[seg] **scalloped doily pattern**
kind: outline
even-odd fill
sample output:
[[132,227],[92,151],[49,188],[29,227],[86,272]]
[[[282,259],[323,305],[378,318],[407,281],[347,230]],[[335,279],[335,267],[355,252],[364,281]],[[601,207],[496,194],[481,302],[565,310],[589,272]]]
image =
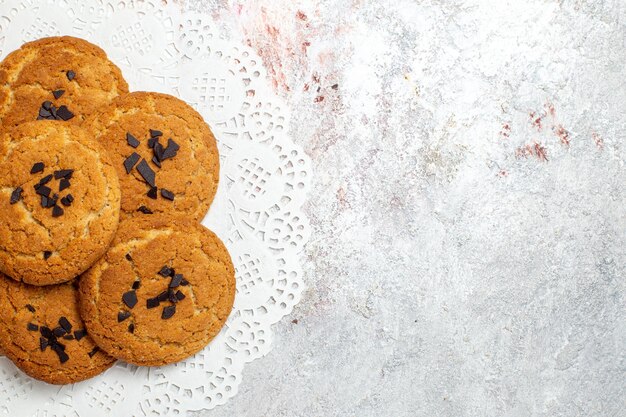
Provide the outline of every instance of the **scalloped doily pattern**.
[[34,380],[21,373],[8,359],[0,357],[0,415],[93,416],[123,415],[166,416],[185,415],[188,410],[209,409],[224,403],[236,394],[244,365],[266,354],[272,346],[272,325],[288,314],[299,301],[304,288],[299,254],[310,237],[310,226],[301,209],[312,178],[310,160],[285,132],[289,114],[285,106],[270,89],[260,58],[241,42],[224,39],[214,30],[211,17],[181,12],[178,8],[153,0],[0,0],[0,58],[4,57],[25,42],[46,36],[66,34],[81,37],[101,46],[121,69],[133,90],[160,91],[178,96],[196,108],[212,127],[219,144],[221,163],[221,181],[215,201],[204,223],[226,242],[236,268],[237,292],[234,309],[224,329],[204,351],[178,364],[157,368],[139,368],[121,362],[103,374],[91,380],[69,386],[55,387]]

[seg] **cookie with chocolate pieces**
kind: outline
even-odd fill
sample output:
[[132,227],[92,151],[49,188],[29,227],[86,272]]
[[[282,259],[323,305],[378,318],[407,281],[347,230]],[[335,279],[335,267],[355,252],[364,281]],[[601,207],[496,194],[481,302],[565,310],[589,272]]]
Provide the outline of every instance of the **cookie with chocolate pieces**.
[[17,367],[32,377],[53,384],[69,384],[90,378],[99,374],[113,365],[115,359],[103,352],[89,356],[96,347],[94,341],[87,335],[78,308],[78,290],[70,283],[40,287],[28,285],[11,279],[0,273],[0,349],[4,355],[14,362]]
[[216,235],[193,220],[182,216],[155,215],[127,219],[121,223],[110,249],[80,280],[80,310],[89,334],[103,350],[115,357],[136,365],[159,366],[183,360],[204,348],[222,328],[233,306],[235,291],[234,268],[226,248]]

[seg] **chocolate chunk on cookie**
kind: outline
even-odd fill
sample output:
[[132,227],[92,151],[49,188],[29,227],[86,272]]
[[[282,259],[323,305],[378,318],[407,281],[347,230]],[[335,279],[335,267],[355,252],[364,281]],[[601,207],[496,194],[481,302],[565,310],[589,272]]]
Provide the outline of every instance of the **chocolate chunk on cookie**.
[[122,217],[141,216],[147,213],[183,214],[200,221],[205,215],[215,195],[219,179],[219,158],[215,139],[209,127],[194,109],[177,98],[159,93],[136,92],[119,97],[101,112],[85,120],[84,127],[106,147],[118,172],[122,191]]
[[71,280],[84,271],[103,255],[113,237],[119,221],[120,192],[117,174],[110,161],[108,154],[80,127],[53,121],[28,122],[5,132],[0,138],[0,271],[17,280],[36,285],[49,285]]
[[233,306],[235,291],[234,269],[228,252],[218,237],[192,219],[159,215],[132,218],[122,222],[110,249],[80,280],[80,310],[88,332],[100,347],[111,355],[137,365],[157,366],[177,362],[203,349],[222,328]]
[[32,377],[53,384],[69,384],[90,378],[102,372],[114,364],[115,359],[103,352],[90,356],[89,354],[96,346],[92,339],[87,335],[78,310],[78,291],[72,283],[68,283],[42,287],[32,286],[12,280],[0,273],[0,348],[5,355],[14,362],[16,366]]
[[44,119],[65,121],[69,123],[80,124],[88,116],[110,103],[112,99],[128,92],[128,86],[119,69],[109,60],[102,49],[84,40],[72,37],[65,36],[45,38],[24,44],[21,48],[9,54],[0,64],[0,122],[5,129],[25,122]]

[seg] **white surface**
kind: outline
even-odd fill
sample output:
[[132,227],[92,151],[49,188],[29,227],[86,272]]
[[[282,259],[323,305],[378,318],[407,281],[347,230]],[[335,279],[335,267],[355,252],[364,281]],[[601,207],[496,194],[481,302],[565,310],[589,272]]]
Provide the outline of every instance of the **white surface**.
[[43,1],[20,0],[0,2],[0,52],[2,57],[25,42],[45,36],[64,34],[82,37],[102,47],[121,68],[132,90],[160,91],[176,95],[193,105],[211,125],[218,141],[221,165],[220,184],[214,204],[203,223],[219,235],[229,249],[237,272],[237,291],[234,308],[223,330],[205,350],[182,362],[161,368],[139,368],[120,363],[96,378],[71,386],[55,387],[31,379],[18,370],[5,357],[0,360],[0,412],[12,416],[43,415],[115,416],[132,415],[184,415],[187,410],[208,409],[224,403],[236,393],[246,364],[266,354],[272,347],[272,326],[297,304],[304,289],[299,254],[310,235],[308,221],[300,209],[311,180],[310,160],[290,138],[284,128],[289,122],[289,111],[267,86],[265,72],[258,57],[238,40],[228,41],[220,38],[207,18],[189,13],[180,14],[176,7],[158,7],[159,2],[57,0]]
[[[304,272],[308,289],[290,319],[277,325],[275,349],[246,368],[238,396],[227,404],[200,416],[336,417],[488,417],[624,417],[626,408],[626,193],[625,189],[626,73],[626,1],[610,0],[187,0],[186,5],[213,17],[223,32],[243,37],[262,57],[275,89],[288,103],[293,115],[288,130],[312,158],[315,174],[311,195],[305,207],[314,228]],[[536,142],[547,149],[547,162],[525,152]],[[558,125],[570,132],[570,146],[561,142]],[[543,117],[540,131],[531,121],[530,112]]]

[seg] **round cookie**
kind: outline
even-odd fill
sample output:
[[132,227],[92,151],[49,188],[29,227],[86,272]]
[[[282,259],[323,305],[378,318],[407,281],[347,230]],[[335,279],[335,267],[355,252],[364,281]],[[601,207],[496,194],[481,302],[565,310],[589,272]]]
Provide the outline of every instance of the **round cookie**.
[[41,118],[63,120],[78,124],[101,107],[109,104],[115,97],[128,92],[128,86],[118,67],[109,61],[104,51],[98,47],[82,39],[65,36],[45,38],[24,44],[21,48],[9,54],[0,64],[0,122],[5,129],[24,122],[33,121]]
[[219,158],[215,139],[209,127],[195,110],[181,100],[171,96],[157,93],[135,92],[118,98],[108,108],[86,120],[84,125],[91,133],[107,149],[118,172],[122,191],[122,211],[123,217],[153,213],[183,214],[200,221],[205,215],[215,195],[219,178]]
[[114,235],[119,221],[120,191],[116,172],[102,148],[80,127],[56,121],[41,121],[22,124],[0,135],[0,271],[13,278],[34,285],[49,285],[71,280],[87,269],[104,254]]
[[12,280],[0,273],[0,345],[2,352],[27,374],[37,379],[53,384],[69,384],[90,378],[104,371],[114,363],[115,359],[100,350],[86,332],[78,311],[78,291],[74,282],[44,287],[32,286]]
[[191,219],[157,215],[131,218],[122,222],[110,250],[80,280],[80,311],[89,333],[100,347],[112,356],[136,365],[157,366],[177,362],[203,349],[222,328],[233,306],[235,291],[234,268],[227,250],[216,235]]

